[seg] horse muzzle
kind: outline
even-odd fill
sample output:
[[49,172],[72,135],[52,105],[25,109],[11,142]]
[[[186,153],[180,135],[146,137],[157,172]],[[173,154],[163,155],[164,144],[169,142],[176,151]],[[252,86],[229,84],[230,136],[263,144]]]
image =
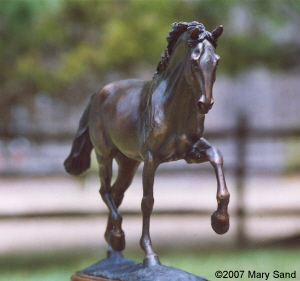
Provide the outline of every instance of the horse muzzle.
[[214,103],[214,101],[210,102],[212,103],[207,103],[200,101],[198,101],[198,105],[197,103],[200,113],[203,114],[207,114],[212,107]]

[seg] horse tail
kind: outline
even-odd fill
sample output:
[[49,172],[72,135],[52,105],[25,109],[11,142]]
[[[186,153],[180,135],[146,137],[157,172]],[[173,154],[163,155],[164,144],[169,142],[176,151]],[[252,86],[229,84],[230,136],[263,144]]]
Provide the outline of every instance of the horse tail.
[[90,166],[90,155],[93,148],[89,133],[88,120],[89,122],[89,113],[91,105],[91,101],[90,101],[83,114],[80,120],[78,129],[74,140],[73,141],[71,152],[64,162],[64,166],[66,171],[70,174],[74,175],[78,175],[82,173],[87,170]]

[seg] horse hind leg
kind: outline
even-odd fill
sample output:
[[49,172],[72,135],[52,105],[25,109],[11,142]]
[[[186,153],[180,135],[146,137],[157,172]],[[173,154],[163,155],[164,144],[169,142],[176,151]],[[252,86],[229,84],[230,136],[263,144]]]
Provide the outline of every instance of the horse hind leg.
[[127,190],[131,183],[138,167],[140,163],[140,162],[137,161],[133,159],[131,159],[127,157],[123,154],[119,152],[116,156],[115,159],[118,165],[118,175],[116,180],[112,187],[111,191],[111,195],[117,208],[121,205],[124,195],[125,191]]
[[97,154],[97,159],[99,167],[99,174],[101,185],[99,192],[109,211],[109,215],[108,220],[112,227],[109,233],[105,232],[105,237],[107,242],[112,249],[116,251],[120,251],[124,250],[125,246],[125,240],[124,233],[121,227],[122,221],[122,217],[117,208],[110,194],[111,185],[112,169],[112,157],[105,157],[101,155]]
[[[110,190],[110,195],[117,209],[120,206],[124,197],[124,194],[130,185],[138,167],[140,162],[134,160],[127,157],[122,153],[118,152],[115,158],[119,168],[118,171],[118,175],[116,180]],[[106,233],[107,238],[111,232],[114,228],[113,222],[109,219],[107,224]],[[108,256],[110,256],[117,253],[110,247],[108,250]]]

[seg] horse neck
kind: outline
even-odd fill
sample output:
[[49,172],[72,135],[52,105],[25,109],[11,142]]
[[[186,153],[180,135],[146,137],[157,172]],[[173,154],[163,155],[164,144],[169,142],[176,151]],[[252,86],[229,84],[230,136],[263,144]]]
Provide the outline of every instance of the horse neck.
[[177,133],[184,133],[195,129],[196,124],[199,119],[197,112],[197,108],[196,99],[188,84],[184,78],[184,61],[172,65],[172,70],[170,66],[162,75],[158,76],[154,82],[155,86],[152,93],[151,106],[151,120],[152,126],[156,123],[164,123],[171,131],[173,127]]
[[161,106],[174,108],[177,105],[179,108],[176,110],[182,111],[180,105],[183,105],[191,99],[192,95],[184,95],[188,90],[189,86],[185,78],[186,64],[188,64],[190,59],[188,47],[186,43],[186,38],[183,36],[179,38],[175,46],[166,68],[159,76],[157,85],[156,90],[161,98],[160,100]]
[[181,62],[179,59],[176,63],[172,63],[158,79],[156,87],[153,94],[153,97],[157,96],[159,98],[155,100],[157,105],[163,108],[165,113],[169,110],[176,111],[178,114],[185,110],[186,108],[192,101],[194,99],[192,91],[189,90],[190,87],[186,81],[184,76],[185,66],[186,59],[181,59]]

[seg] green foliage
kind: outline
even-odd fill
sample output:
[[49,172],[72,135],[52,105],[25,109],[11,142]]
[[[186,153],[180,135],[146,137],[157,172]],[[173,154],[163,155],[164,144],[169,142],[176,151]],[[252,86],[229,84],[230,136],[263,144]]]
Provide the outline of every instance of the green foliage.
[[[122,77],[137,76],[136,69],[139,64],[154,70],[166,45],[165,38],[171,28],[170,24],[176,21],[198,21],[203,23],[210,31],[220,24],[224,25],[225,31],[220,40],[218,51],[222,58],[219,71],[234,74],[245,68],[258,64],[263,64],[271,68],[286,69],[297,63],[293,56],[299,55],[299,42],[287,49],[275,35],[288,24],[299,23],[299,1],[293,0],[282,1],[264,0],[266,1],[208,0],[197,1],[193,0],[116,0],[112,1],[100,0],[42,0],[13,0],[9,1],[0,1],[0,92],[0,110],[2,120],[8,119],[10,107],[15,103],[32,104],[35,95],[41,91],[74,102],[74,96],[79,97],[96,90],[108,80],[107,75],[113,72],[122,73]],[[235,10],[241,10],[241,15],[246,14],[249,19],[246,23],[239,21],[240,13],[234,14]]]

